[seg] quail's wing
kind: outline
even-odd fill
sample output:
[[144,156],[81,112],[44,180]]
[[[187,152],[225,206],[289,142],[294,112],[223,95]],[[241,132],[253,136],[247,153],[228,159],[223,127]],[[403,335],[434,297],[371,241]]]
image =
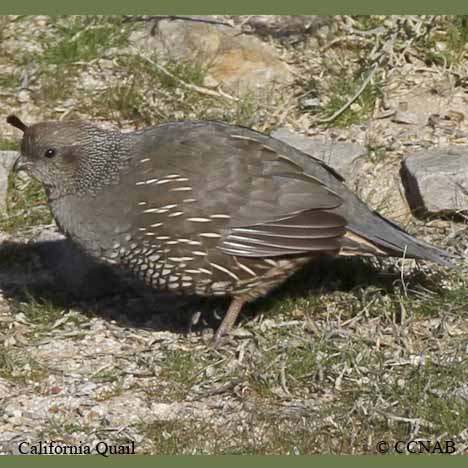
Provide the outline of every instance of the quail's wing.
[[337,252],[340,247],[340,239],[345,233],[346,219],[331,211],[342,204],[342,199],[322,181],[310,172],[306,173],[294,156],[277,148],[276,141],[258,133],[241,128],[211,123],[195,124],[175,124],[166,127],[164,133],[159,126],[151,131],[158,132],[157,144],[141,157],[130,175],[135,178],[135,184],[144,188],[145,199],[139,202],[146,216],[152,216],[151,226],[157,227],[164,235],[164,225],[170,219],[172,229],[177,231],[183,239],[198,236],[217,238],[217,247],[227,254],[251,257],[268,257],[309,252]]

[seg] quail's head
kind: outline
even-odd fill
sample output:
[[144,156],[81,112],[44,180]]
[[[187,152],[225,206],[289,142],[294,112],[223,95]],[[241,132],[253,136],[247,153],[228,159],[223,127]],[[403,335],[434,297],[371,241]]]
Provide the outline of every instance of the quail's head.
[[[21,146],[21,153],[15,165],[16,170],[23,170],[42,183],[52,198],[67,194],[76,193],[83,189],[83,182],[92,172],[92,168],[96,173],[104,164],[96,164],[92,160],[100,147],[101,151],[103,145],[99,145],[107,132],[85,121],[43,122],[34,125],[28,126],[13,114],[7,117],[8,123],[23,131],[23,136]],[[100,152],[105,155],[105,150]]]

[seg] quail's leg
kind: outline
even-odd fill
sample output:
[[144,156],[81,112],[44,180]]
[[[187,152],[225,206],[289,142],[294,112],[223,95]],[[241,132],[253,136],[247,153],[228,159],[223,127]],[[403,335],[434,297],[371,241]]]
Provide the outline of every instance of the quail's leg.
[[218,328],[214,336],[214,343],[215,347],[219,346],[223,337],[228,334],[232,326],[235,322],[242,308],[246,301],[246,299],[241,297],[235,297],[232,301],[224,318],[222,322]]

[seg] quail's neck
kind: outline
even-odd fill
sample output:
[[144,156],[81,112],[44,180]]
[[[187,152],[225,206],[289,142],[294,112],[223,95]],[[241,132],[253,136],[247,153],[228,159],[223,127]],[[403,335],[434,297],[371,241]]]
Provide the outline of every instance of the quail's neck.
[[123,134],[119,132],[99,131],[91,136],[84,146],[84,154],[79,164],[77,172],[73,179],[73,187],[76,195],[81,196],[89,195],[96,196],[103,189],[107,186],[119,183],[121,171],[128,167],[132,153],[132,138],[131,134]]

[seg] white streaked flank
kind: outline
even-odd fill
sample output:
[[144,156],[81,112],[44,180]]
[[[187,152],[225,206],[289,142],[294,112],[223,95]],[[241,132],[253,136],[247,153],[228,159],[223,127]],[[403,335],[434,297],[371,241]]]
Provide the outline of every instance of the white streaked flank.
[[158,180],[156,183],[156,185],[166,184],[167,183],[171,182],[171,180],[165,179],[160,179],[162,180]]
[[200,233],[199,235],[200,237],[213,238],[220,238],[221,236],[222,235],[215,233],[209,232],[207,233]]
[[209,274],[207,275],[212,275],[212,272],[209,270],[202,267],[200,267],[199,270],[201,273]]
[[187,243],[190,245],[194,246],[198,246],[202,245],[202,243],[198,241],[195,241],[191,240]]
[[250,274],[251,276],[255,277],[257,276],[255,272],[245,265],[237,260],[236,263],[237,266],[241,269]]
[[241,279],[235,274],[228,269],[223,267],[222,266],[212,262],[209,262],[212,267],[215,268],[220,271],[225,273],[233,278],[238,281]]
[[188,187],[183,187],[173,188],[168,191],[172,192],[187,191],[189,191],[194,190],[190,187],[186,186]]
[[190,261],[194,260],[194,258],[192,257],[168,257],[168,260],[171,261],[178,263]]
[[195,222],[203,222],[203,223],[207,222],[211,222],[211,220],[207,218],[194,217],[192,218],[188,218],[188,221]]

